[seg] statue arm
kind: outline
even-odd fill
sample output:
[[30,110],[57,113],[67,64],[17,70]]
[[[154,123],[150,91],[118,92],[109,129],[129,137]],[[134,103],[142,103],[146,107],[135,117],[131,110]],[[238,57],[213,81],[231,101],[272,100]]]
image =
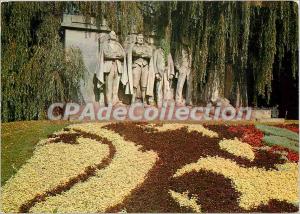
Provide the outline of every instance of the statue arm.
[[175,73],[174,64],[171,54],[169,54],[168,59],[169,62],[170,76],[173,75],[174,77]]
[[121,48],[119,50],[115,50],[112,55],[113,55],[113,58],[118,59],[124,59],[125,53],[124,49],[120,46]]
[[96,78],[97,78],[99,82],[97,82],[97,87],[100,88],[103,83],[104,85],[104,71],[105,73],[104,68],[105,70],[104,61],[104,51],[102,46],[101,44],[99,52],[96,53],[97,58],[96,71],[95,69]]
[[178,57],[175,58],[175,63],[174,64],[176,69],[179,70],[180,70],[180,65]]
[[153,60],[154,70],[155,76],[159,81],[161,78],[161,76],[158,70],[157,65],[157,54],[158,56],[157,51],[158,50],[154,51],[153,56]]
[[150,59],[152,56],[152,49],[148,48],[150,47],[145,47],[141,48],[142,47],[138,48],[133,48],[133,56],[138,57],[146,58]]
[[120,43],[115,43],[117,44],[112,47],[106,46],[105,49],[105,59],[116,59],[123,60],[125,56],[125,51],[121,45]]
[[138,48],[134,45],[132,49],[132,55],[138,57],[142,54],[140,50],[138,49],[140,48]]
[[146,50],[144,54],[145,59],[146,58],[150,58],[149,59],[152,57],[153,53],[152,48],[148,46],[147,47],[145,50]]
[[113,59],[114,59],[116,54],[115,53],[113,49],[109,48],[109,46],[105,45],[104,44],[102,48],[103,50],[104,57],[106,60]]
[[121,45],[122,44],[119,44],[120,50],[119,52],[118,50],[117,57],[118,57],[123,59],[126,55],[126,53],[124,49]]

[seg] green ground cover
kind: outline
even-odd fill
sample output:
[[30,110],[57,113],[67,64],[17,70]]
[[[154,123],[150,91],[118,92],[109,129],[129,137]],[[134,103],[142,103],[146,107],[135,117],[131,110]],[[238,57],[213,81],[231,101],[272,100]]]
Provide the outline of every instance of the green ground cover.
[[298,142],[299,138],[299,136],[298,134],[287,129],[280,128],[272,126],[265,125],[259,124],[257,124],[256,127],[258,129],[265,133],[267,135],[273,135],[283,137],[285,137]]
[[52,122],[54,121],[21,121],[23,122],[18,122],[2,123],[1,126],[1,186],[14,174],[18,171],[18,170],[32,155],[35,146],[39,140],[47,137],[47,136],[55,131],[59,130],[71,123],[67,121]]

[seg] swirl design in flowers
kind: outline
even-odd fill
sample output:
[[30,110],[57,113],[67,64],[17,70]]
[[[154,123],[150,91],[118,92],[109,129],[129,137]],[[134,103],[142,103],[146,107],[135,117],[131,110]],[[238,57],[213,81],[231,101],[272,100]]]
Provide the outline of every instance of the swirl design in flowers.
[[242,133],[230,131],[231,127],[220,125],[178,124],[178,123],[161,124],[129,123],[91,123],[73,124],[63,131],[55,133],[48,138],[39,142],[32,157],[4,186],[2,190],[2,203],[3,211],[8,212],[116,212],[124,210],[128,212],[272,212],[294,212],[298,209],[294,204],[298,202],[297,193],[298,163],[282,158],[282,154],[274,153],[258,147],[253,147],[249,139],[245,140]]

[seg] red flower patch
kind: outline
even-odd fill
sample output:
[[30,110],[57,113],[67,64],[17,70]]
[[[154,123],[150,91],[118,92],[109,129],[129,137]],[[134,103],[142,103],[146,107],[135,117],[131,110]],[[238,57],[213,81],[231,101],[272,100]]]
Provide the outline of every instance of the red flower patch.
[[298,162],[299,160],[299,154],[286,148],[283,148],[278,146],[274,146],[270,148],[272,149],[269,151],[274,153],[276,151],[286,151],[287,153],[287,155],[286,156],[289,161],[294,162]]
[[248,125],[246,126],[230,126],[228,130],[235,133],[239,133],[242,135],[241,140],[244,142],[249,144],[254,147],[259,147],[263,146],[262,142],[263,134],[260,130],[256,129],[254,125]]
[[287,129],[296,133],[299,133],[299,128],[298,124],[289,124],[283,125],[285,124],[279,124],[281,125],[277,125],[277,127],[282,128],[283,128]]
[[285,157],[287,157],[289,161],[296,162],[300,161],[299,160],[299,154],[286,148],[279,146],[274,146],[268,151],[274,153],[274,151],[285,151],[287,152],[287,156]]
[[287,156],[288,160],[295,162],[298,162],[299,160],[299,154],[291,151],[289,151]]
[[[244,142],[249,144],[254,147],[259,147],[263,146],[262,140],[264,135],[264,134],[253,125],[249,125],[245,126],[231,126],[227,129],[233,133],[237,133],[241,135],[240,139]],[[288,153],[286,157],[287,157],[289,161],[296,162],[300,161],[299,160],[299,154],[286,148],[279,146],[272,146],[270,150],[269,151],[270,153],[274,153],[276,151],[285,151]],[[293,124],[289,125],[278,125],[278,127],[283,128],[285,128],[295,132],[298,132],[299,130],[298,126],[296,124]]]

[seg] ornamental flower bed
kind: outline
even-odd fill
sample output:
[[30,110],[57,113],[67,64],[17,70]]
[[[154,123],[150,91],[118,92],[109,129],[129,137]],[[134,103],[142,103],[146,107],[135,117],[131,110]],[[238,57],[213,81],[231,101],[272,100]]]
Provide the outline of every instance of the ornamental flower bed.
[[299,162],[299,154],[288,149],[280,146],[274,146],[270,148],[270,152],[282,151],[286,152],[286,156],[289,161],[295,162]]
[[[228,129],[229,131],[237,134],[241,140],[242,141],[249,144],[254,147],[264,147],[265,145],[263,142],[264,135],[263,132],[258,129],[253,125],[247,125],[243,126],[230,126]],[[286,151],[285,157],[290,161],[294,162],[298,162],[299,160],[299,154],[296,152],[290,149],[282,147],[282,146],[275,145],[268,148],[266,149],[271,153],[277,153],[282,151]],[[277,127],[278,127],[290,130],[296,132],[294,133],[298,133],[298,125],[277,125]]]
[[63,131],[55,133],[39,143],[33,156],[3,187],[1,196],[3,212],[57,212],[61,213],[80,212],[240,212],[296,212],[298,208],[298,156],[285,148],[276,146],[266,148],[263,141],[264,134],[253,126],[239,126],[184,124],[173,123],[165,124],[127,123],[85,123],[71,125]]
[[263,146],[262,142],[263,134],[264,133],[257,129],[256,129],[254,125],[249,125],[245,126],[231,126],[227,129],[230,131],[238,134],[241,135],[241,139],[242,141],[247,143],[254,147],[259,147]]
[[279,124],[281,125],[277,125],[277,127],[282,128],[283,128],[287,129],[296,133],[299,133],[299,125],[297,124],[285,124],[287,125]]

